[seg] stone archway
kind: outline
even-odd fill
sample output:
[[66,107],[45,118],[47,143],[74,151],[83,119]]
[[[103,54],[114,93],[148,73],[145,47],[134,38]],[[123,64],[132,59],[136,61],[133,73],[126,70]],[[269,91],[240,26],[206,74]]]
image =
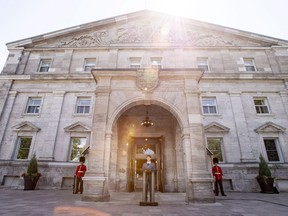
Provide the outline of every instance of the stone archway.
[[[137,186],[137,180],[141,178],[141,174],[137,168],[141,167],[145,156],[138,147],[152,145],[156,151],[153,157],[159,170],[157,174],[158,183],[157,186],[158,190],[170,192],[184,192],[186,186],[184,177],[184,171],[183,150],[181,142],[181,136],[179,123],[171,112],[158,105],[151,103],[151,105],[137,105],[125,110],[115,123],[113,128],[112,139],[111,158],[109,167],[110,173],[110,189],[118,191],[135,191],[139,186]],[[147,108],[148,109],[149,117],[154,123],[154,125],[150,127],[143,127],[140,123],[145,117]]]
[[[139,77],[138,71],[121,69],[93,69],[92,72],[94,78],[97,83],[95,106],[93,117],[92,134],[89,156],[89,168],[84,180],[85,187],[90,189],[88,193],[83,195],[82,200],[109,200],[109,182],[111,167],[110,161],[117,158],[117,154],[111,154],[111,150],[118,147],[117,121],[127,109],[139,105],[156,105],[163,108],[173,115],[179,127],[177,131],[180,135],[176,143],[175,148],[177,158],[183,158],[184,173],[180,178],[185,179],[186,196],[188,201],[195,202],[203,201],[208,202],[214,201],[212,189],[212,180],[210,172],[208,170],[207,159],[202,120],[200,100],[199,95],[198,82],[201,78],[203,72],[198,69],[175,69],[161,70],[157,73],[159,84],[150,90],[142,89],[136,84]],[[149,79],[144,82],[149,84]],[[175,164],[180,164],[177,160]],[[149,77],[149,73],[145,75]]]

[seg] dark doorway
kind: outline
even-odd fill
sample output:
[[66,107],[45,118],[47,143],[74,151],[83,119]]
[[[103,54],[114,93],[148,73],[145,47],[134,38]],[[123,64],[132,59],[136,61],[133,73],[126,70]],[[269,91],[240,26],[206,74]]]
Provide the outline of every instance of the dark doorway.
[[143,179],[142,168],[144,162],[145,164],[147,154],[152,155],[152,160],[155,164],[157,169],[155,179],[155,189],[159,191],[164,192],[163,187],[164,189],[164,176],[162,146],[163,148],[163,137],[131,137],[130,141],[129,152],[129,161],[128,165],[129,165],[127,174],[128,180],[128,191],[130,192],[137,191],[141,191],[143,188]]

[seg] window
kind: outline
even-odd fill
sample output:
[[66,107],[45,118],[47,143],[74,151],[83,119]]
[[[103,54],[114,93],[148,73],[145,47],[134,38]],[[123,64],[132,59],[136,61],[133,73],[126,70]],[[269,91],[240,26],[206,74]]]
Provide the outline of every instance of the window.
[[222,147],[221,149],[222,143],[222,138],[207,138],[208,149],[213,153],[213,154],[214,159],[216,157],[221,161],[223,162]]
[[40,98],[30,98],[29,97],[28,102],[26,109],[26,113],[33,113],[35,114],[40,112],[40,108],[42,99]]
[[255,64],[254,63],[254,59],[245,58],[243,59],[246,71],[256,71]]
[[19,137],[18,140],[18,148],[17,157],[15,158],[20,159],[28,159],[30,149],[32,141],[32,137]]
[[51,59],[42,59],[40,62],[39,69],[38,67],[38,72],[48,72],[51,65],[51,61],[52,63]]
[[158,57],[153,57],[155,58],[151,58],[151,67],[154,68],[160,68],[163,66],[161,64],[162,58]]
[[202,98],[202,104],[203,114],[217,114],[216,98]]
[[254,102],[256,111],[258,114],[268,114],[270,113],[269,110],[267,99],[268,98],[254,98]]
[[197,67],[203,69],[205,70],[203,71],[209,71],[208,59],[206,58],[197,58]]
[[79,98],[77,98],[76,113],[83,114],[85,114],[90,113],[91,99],[92,98],[86,97],[88,98],[81,97]]
[[79,162],[79,158],[81,157],[86,144],[86,140],[87,140],[86,138],[76,137],[72,137],[71,140],[71,150],[70,161],[72,161]]
[[130,60],[130,68],[141,68],[141,58],[139,57],[131,57]]
[[268,161],[280,161],[279,155],[277,149],[277,139],[273,138],[267,139],[269,138],[264,138],[264,143],[268,159]]
[[91,69],[93,69],[96,65],[96,59],[94,58],[89,58],[85,59],[84,67],[84,71],[91,71]]

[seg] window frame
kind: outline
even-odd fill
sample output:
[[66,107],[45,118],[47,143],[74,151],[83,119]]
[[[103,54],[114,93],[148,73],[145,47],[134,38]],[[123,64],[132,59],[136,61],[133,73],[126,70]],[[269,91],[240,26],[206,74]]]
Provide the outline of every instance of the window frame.
[[[268,98],[266,97],[261,97],[255,96],[257,97],[253,97],[253,102],[255,110],[257,115],[267,115],[271,114],[270,105],[269,107]],[[255,100],[260,100],[264,101],[264,105],[257,105],[255,104]],[[262,112],[258,112],[258,109],[256,108],[259,108],[259,111],[260,111],[265,107],[266,107],[268,112]]]
[[[216,97],[201,97],[201,104],[202,114],[205,115],[217,115],[219,114],[218,110],[217,99]],[[210,107],[214,107],[212,106],[208,106],[209,113],[205,113],[204,111],[204,107],[203,100],[209,100],[209,99],[214,101],[215,105],[215,111],[216,111],[215,113],[211,113],[210,111]]]
[[[256,72],[257,70],[255,63],[255,62],[254,58],[243,58],[244,68],[245,66],[245,71],[250,72]],[[252,70],[248,69],[250,68],[254,68]]]
[[150,61],[151,59],[151,68],[155,68],[158,69],[156,68],[161,69],[162,67],[162,57],[151,57]]
[[[92,97],[90,96],[77,96],[76,100],[76,104],[74,114],[79,115],[87,115],[91,114],[92,102]],[[82,112],[78,112],[78,107],[84,107],[83,110],[85,111],[87,106],[83,106],[79,105],[79,102],[82,100],[90,100],[89,111],[90,112]]]
[[[32,97],[28,97],[24,113],[27,115],[39,115],[41,112],[42,105],[43,101],[43,97],[31,96]],[[30,105],[30,102],[34,100],[35,100],[38,99],[40,100],[40,105],[38,106],[34,105],[36,106],[33,106],[33,104]],[[39,107],[38,110],[40,111],[36,112],[28,112],[29,108],[29,107]],[[37,111],[37,108],[33,108],[36,109]]]
[[[198,57],[197,60],[197,68],[204,69],[205,72],[209,72],[210,70],[209,62],[207,57]],[[204,63],[205,61],[205,64],[202,64],[201,61]]]
[[[17,139],[16,144],[16,148],[14,156],[15,161],[16,160],[29,160],[31,153],[31,151],[33,143],[33,136],[25,135],[21,136],[18,136]],[[30,144],[27,156],[27,158],[18,158],[19,153],[21,146],[21,140],[26,138],[30,138],[31,140],[30,139]]]
[[[225,159],[224,154],[225,156],[224,151],[224,138],[222,137],[212,136],[208,136],[210,137],[206,137],[207,148],[213,153],[213,157],[215,156],[214,151],[209,148],[209,140],[213,140],[212,139],[216,140],[220,140],[220,146],[219,146],[220,148],[221,158],[218,157],[219,161],[219,163],[225,163],[226,160]],[[218,153],[216,156],[217,158]]]
[[142,58],[140,57],[131,57],[129,58],[130,64],[130,68],[134,69],[138,69],[141,68],[141,62]]
[[[85,150],[87,146],[89,140],[88,137],[84,136],[71,136],[70,139],[70,149],[68,157],[68,161],[71,162],[79,162],[79,160],[74,160],[78,158],[76,156],[78,155],[80,159],[81,155],[82,157],[83,150]],[[82,148],[82,149],[78,151],[78,154],[76,154],[76,155],[72,160],[73,144],[73,139],[80,139],[80,143],[81,143],[81,139],[85,139],[85,143]]]
[[[46,58],[42,58],[44,59],[40,59],[40,61],[37,72],[42,73],[48,73],[50,70],[52,63],[52,59]],[[47,66],[43,66],[44,62],[49,62],[49,65]],[[42,70],[42,68],[47,68],[47,70]]]
[[88,72],[89,72],[94,68],[96,67],[96,58],[85,58],[84,60],[83,71]]
[[[263,140],[263,147],[265,152],[266,158],[269,163],[279,163],[283,162],[282,153],[279,141],[279,137],[263,137],[262,142]],[[275,145],[275,149],[279,160],[278,161],[270,160],[269,159],[269,154],[267,153],[268,151],[265,144],[265,140],[273,140]]]

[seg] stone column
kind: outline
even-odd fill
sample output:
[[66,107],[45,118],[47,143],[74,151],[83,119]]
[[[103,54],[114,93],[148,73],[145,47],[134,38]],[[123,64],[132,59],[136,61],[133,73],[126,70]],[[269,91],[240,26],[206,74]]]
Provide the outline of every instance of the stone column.
[[108,115],[109,100],[110,94],[110,81],[111,77],[102,77],[97,80],[96,98],[94,112],[91,138],[90,149],[88,158],[88,162],[89,166],[85,176],[83,179],[84,183],[84,189],[82,199],[84,201],[93,201],[97,202],[105,201],[109,201],[110,197],[108,189],[108,181],[107,179],[108,175],[109,159],[109,155],[111,138],[111,134],[106,135],[106,126]]
[[201,111],[200,96],[198,89],[198,83],[194,80],[190,80],[189,85],[185,86],[187,87],[185,92],[186,96],[187,109],[188,113],[189,128],[187,128],[183,138],[183,143],[185,150],[186,155],[187,171],[188,177],[186,191],[186,198],[188,202],[215,202],[215,198],[213,193],[212,184],[213,181],[211,173],[208,169],[206,148],[203,128]]
[[229,92],[230,96],[231,103],[234,120],[235,128],[237,134],[236,135],[237,137],[240,150],[240,162],[256,162],[256,158],[253,154],[253,150],[251,145],[251,141],[247,135],[248,134],[249,134],[246,121],[244,108],[243,107],[241,99],[241,92],[235,92]]

